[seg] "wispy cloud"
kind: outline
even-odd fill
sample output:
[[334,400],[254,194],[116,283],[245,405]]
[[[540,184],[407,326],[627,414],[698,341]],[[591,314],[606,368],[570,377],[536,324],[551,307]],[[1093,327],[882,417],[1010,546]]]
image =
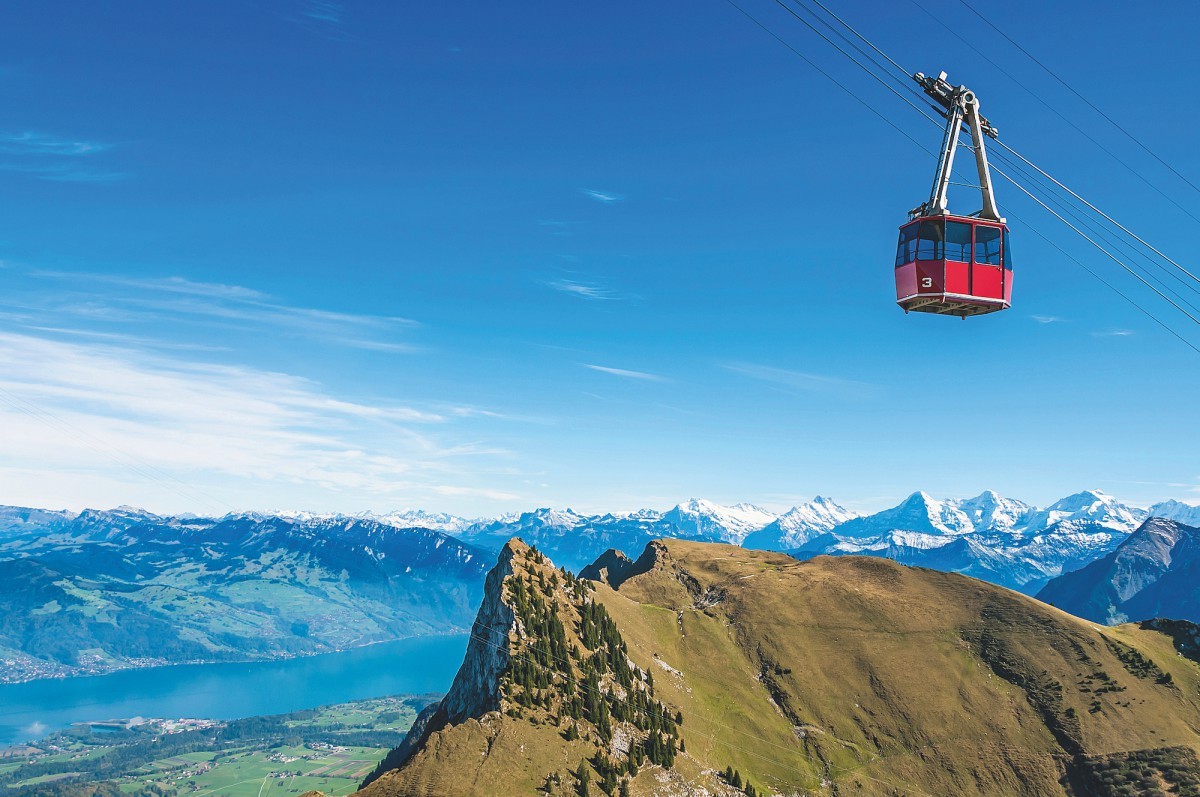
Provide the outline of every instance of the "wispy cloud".
[[464,496],[485,498],[489,500],[500,501],[516,500],[520,497],[516,494],[488,488],[476,488],[448,485],[440,485],[432,488],[438,495],[459,497]]
[[1065,321],[1066,320],[1058,316],[1042,315],[1032,315],[1031,318],[1039,324],[1051,324]]
[[27,174],[39,179],[61,182],[109,182],[125,179],[127,174],[97,167],[91,161],[92,157],[110,149],[112,145],[50,135],[31,131],[19,133],[0,134],[0,154],[7,155],[8,159],[0,160],[0,170]]
[[300,13],[311,19],[332,24],[342,24],[345,9],[342,4],[328,0],[304,0]]
[[103,343],[66,342],[22,334],[0,333],[0,422],[6,439],[0,457],[6,492],[40,497],[51,505],[76,504],[98,494],[110,501],[122,498],[163,501],[163,483],[194,484],[243,504],[258,494],[306,496],[310,507],[319,493],[365,500],[382,496],[399,503],[446,494],[447,481],[481,493],[506,493],[486,481],[497,460],[510,456],[503,448],[457,438],[458,411],[341,398],[309,379],[241,366],[215,365]]
[[36,178],[53,182],[98,183],[108,183],[127,179],[129,175],[122,172],[103,171],[80,167],[72,163],[21,163],[9,161],[0,161],[0,170],[25,174]]
[[784,388],[806,392],[827,393],[859,398],[870,397],[878,392],[878,386],[869,383],[832,376],[749,363],[733,362],[720,364],[720,367],[737,374],[776,385]]
[[[177,330],[182,322],[203,326],[219,326],[243,331],[256,330],[315,339],[327,344],[390,353],[412,352],[419,348],[403,337],[420,324],[408,318],[334,311],[286,304],[263,292],[243,286],[193,281],[182,277],[134,277],[113,274],[35,270],[25,272],[32,279],[57,283],[59,287],[53,291],[40,290],[27,295],[14,291],[0,298],[0,306],[32,311],[40,326],[54,326],[66,330],[76,323],[119,325],[158,324],[168,321]],[[46,324],[47,318],[54,318],[56,323]]]
[[348,41],[351,37],[347,31],[346,18],[346,8],[344,4],[330,0],[299,0],[294,7],[285,14],[285,18],[312,31],[323,38],[336,41]]
[[581,363],[582,367],[603,373],[623,378],[647,381],[666,382],[667,378],[653,373],[610,367],[593,364]]
[[1095,337],[1128,337],[1136,334],[1135,330],[1119,328],[1113,328],[1115,329],[1103,330],[1098,330],[1091,333]]
[[625,197],[615,193],[610,192],[584,188],[580,189],[583,195],[596,201],[605,204],[610,204],[622,201]]
[[594,283],[573,279],[562,278],[547,281],[543,284],[555,290],[584,299],[603,301],[614,300],[619,298],[615,292]]
[[74,157],[95,154],[109,149],[111,145],[58,137],[36,132],[27,131],[19,133],[0,134],[0,153],[16,155],[48,155]]

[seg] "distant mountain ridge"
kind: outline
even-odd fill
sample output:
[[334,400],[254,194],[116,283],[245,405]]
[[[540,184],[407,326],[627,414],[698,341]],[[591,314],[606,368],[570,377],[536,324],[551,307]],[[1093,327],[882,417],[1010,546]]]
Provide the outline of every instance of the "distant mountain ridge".
[[194,661],[251,660],[324,652],[412,635],[463,632],[468,627],[492,554],[427,527],[401,529],[373,520],[345,517],[292,517],[243,513],[218,519],[161,517],[141,510],[122,509],[36,515],[0,511],[7,521],[0,543],[0,679],[6,681],[107,671],[133,666]]
[[1065,574],[1049,582],[1037,595],[1039,599],[1082,617],[1100,622],[1111,623],[1146,620],[1162,617],[1200,622],[1200,528],[1161,518],[1150,519],[1109,554],[1073,572]]
[[649,540],[665,538],[727,542],[749,548],[787,552],[803,560],[818,555],[868,555],[889,558],[907,564],[960,572],[1033,594],[1050,579],[1077,568],[1113,550],[1149,516],[1186,517],[1200,509],[1177,501],[1163,502],[1147,509],[1127,505],[1100,491],[1082,491],[1041,508],[988,491],[969,499],[940,500],[917,491],[896,506],[870,515],[860,515],[823,496],[777,515],[750,504],[726,506],[694,498],[667,511],[642,510],[632,513],[589,515],[570,510],[542,509],[464,527],[455,535],[481,547],[498,550],[509,537],[517,536],[536,546],[576,572],[610,548],[626,551],[641,550]]
[[[639,551],[656,538],[724,542],[748,548],[786,552],[802,560],[824,555],[871,555],[923,567],[966,574],[1033,594],[1055,577],[1077,570],[1117,549],[1147,516],[1192,520],[1200,507],[1170,500],[1142,510],[1097,491],[1078,492],[1042,509],[987,491],[971,499],[940,500],[917,491],[892,508],[862,516],[823,496],[779,514],[751,504],[726,505],[691,498],[670,509],[598,514],[546,508],[488,520],[415,510],[385,513],[237,512],[218,518],[161,516],[132,507],[74,512],[0,506],[0,576],[8,588],[0,593],[0,681],[167,662],[288,656],[410,635],[465,629],[474,597],[482,590],[483,566],[512,537],[521,537],[576,573],[607,550]],[[230,628],[214,629],[215,616]]]
[[907,564],[962,573],[1033,594],[1051,578],[1077,568],[1114,549],[1147,518],[1157,511],[1181,512],[1186,503],[1158,504],[1148,510],[1123,504],[1100,491],[1085,491],[1068,496],[1042,510],[988,491],[971,499],[939,501],[917,491],[896,507],[871,515],[853,519],[832,529],[829,535],[792,552],[802,559],[820,554],[881,556]]

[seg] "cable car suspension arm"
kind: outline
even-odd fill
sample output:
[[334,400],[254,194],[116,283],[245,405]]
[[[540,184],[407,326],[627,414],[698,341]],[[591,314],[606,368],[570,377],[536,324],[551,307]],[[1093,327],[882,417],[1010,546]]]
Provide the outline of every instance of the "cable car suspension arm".
[[913,76],[925,93],[944,109],[942,113],[947,119],[937,169],[929,200],[919,208],[913,211],[912,216],[948,214],[948,192],[958,140],[958,133],[965,120],[971,134],[983,205],[977,215],[981,218],[1003,223],[995,198],[984,142],[985,137],[998,139],[998,131],[979,111],[979,102],[975,94],[964,86],[955,87],[948,83],[945,71],[936,77],[930,77],[918,72]]

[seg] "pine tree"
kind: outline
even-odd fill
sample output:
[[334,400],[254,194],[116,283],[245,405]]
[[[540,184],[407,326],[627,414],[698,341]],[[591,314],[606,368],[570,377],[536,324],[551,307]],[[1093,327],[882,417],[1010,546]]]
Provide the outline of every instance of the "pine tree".
[[591,774],[586,761],[581,761],[575,775],[578,782],[577,794],[581,797],[589,797],[589,786],[591,778]]

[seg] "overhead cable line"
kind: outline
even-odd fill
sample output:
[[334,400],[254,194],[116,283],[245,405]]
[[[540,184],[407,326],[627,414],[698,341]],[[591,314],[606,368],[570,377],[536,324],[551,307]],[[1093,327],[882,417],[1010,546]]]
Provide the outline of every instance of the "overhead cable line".
[[[909,0],[916,6],[961,40],[980,56],[1028,93],[1056,114],[1077,131],[1150,186],[1199,223],[1200,219],[1148,181],[1146,178],[1068,119],[1064,115],[1009,73],[987,55],[981,52],[963,37],[930,12],[916,0]],[[1027,163],[1030,167],[1034,168],[1082,203],[1162,258],[1191,279],[1200,284],[1200,278],[1158,249],[1064,184],[1047,173],[998,138],[996,143]],[[818,0],[811,0],[853,35],[889,62],[897,71],[909,76],[906,70],[897,62],[889,56],[869,39]],[[826,37],[822,35],[825,40],[870,74],[870,70],[857,60],[851,57],[841,48],[836,46]],[[887,71],[878,61],[871,59],[876,66]],[[806,21],[801,19],[809,28],[819,33]],[[798,6],[804,0],[793,0]],[[877,80],[881,80],[878,76],[871,74]],[[914,86],[912,92],[919,94]],[[811,9],[805,9],[815,16]],[[782,5],[780,0],[774,1]],[[929,118],[928,114],[921,114]]]
[[[1190,313],[1128,266],[1119,258],[1114,255],[1019,183],[1013,177],[994,166],[996,171],[1006,178],[1013,185],[1079,235],[1143,284],[1186,316],[1193,322],[1200,326],[1200,319]],[[1199,354],[1200,348],[1192,344],[1176,332],[1172,334],[1185,342]]]
[[1179,172],[1167,161],[1161,157],[1123,126],[1078,91],[1048,66],[1018,43],[966,0],[958,0],[969,10],[1062,85],[1069,91],[1131,140],[1190,187],[1200,193],[1200,187]]
[[[776,4],[819,36],[831,46],[838,50],[841,54],[850,60],[886,89],[911,107],[919,112],[923,113],[920,108],[895,88],[889,85],[886,81],[823,33],[807,20],[799,15],[783,0],[773,0]],[[822,70],[824,74],[840,86],[841,84]],[[848,88],[842,85],[843,89],[850,93]],[[789,46],[793,53],[797,51]],[[733,0],[727,0],[731,5]],[[806,61],[812,62],[805,57]],[[759,23],[761,27],[767,28]]]
[[1039,102],[1087,140],[1194,221],[1200,224],[1200,218],[1152,182],[1143,174],[1062,113],[1059,109],[1036,93],[985,53],[980,50],[965,37],[923,6],[918,0],[910,0],[915,6],[949,32],[1024,91]]
[[[793,45],[732,0],[725,0],[732,6],[763,30],[812,67],[840,89],[854,97],[861,104],[928,154],[930,150],[860,97],[805,55]],[[1021,191],[1032,199],[1115,262],[1123,269],[1149,288],[1192,321],[1200,326],[1200,319],[1194,316],[1132,269],[1122,260],[1114,255],[1017,182],[1007,173],[997,169],[1000,174]],[[940,124],[918,106],[901,95],[873,71],[819,31],[813,25],[790,9],[780,0],[773,0],[779,5],[857,66],[923,116],[935,124]],[[1069,258],[1132,305],[1190,348],[1200,354],[1200,348],[1186,338],[1127,294],[1118,289],[1091,269],[1086,267],[1076,257]],[[1169,259],[1159,251],[1102,212],[1060,182],[1053,181],[1069,194],[1109,220],[1116,226],[1165,259]],[[902,69],[899,64],[885,54],[868,39],[835,14],[829,13],[856,36],[898,69]],[[1002,146],[1033,167],[1034,165],[1010,147]],[[1173,261],[1169,261],[1194,279],[1196,278]],[[1051,241],[1043,234],[1038,232],[1039,237]],[[882,66],[871,59],[877,68]],[[1056,243],[1055,249],[1063,251]],[[1038,172],[1045,173],[1039,167]]]
[[[852,48],[875,67],[885,77],[890,78],[903,93],[911,94],[918,102],[941,114],[941,108],[934,104],[924,92],[917,90],[910,75],[887,56],[883,56],[889,63],[895,64],[900,74],[896,75],[891,70],[862,48],[801,0],[791,0],[791,5],[799,8]],[[836,47],[842,54],[852,58],[860,67],[867,68],[859,62],[797,15],[792,8],[777,0],[777,4],[784,8],[790,14],[805,24],[832,46]],[[868,40],[855,32],[856,36],[876,52],[882,52]],[[879,76],[869,70],[868,73],[878,81],[882,82]],[[842,25],[853,31],[843,21]],[[917,108],[912,102],[909,107]]]
[[827,71],[821,67],[747,11],[734,0],[726,0],[727,3],[794,54],[865,108],[917,146],[924,147],[920,142],[873,106],[848,88]]
[[1008,151],[1047,178],[1060,188],[1070,194],[1076,199],[1086,205],[1093,211],[1168,262],[1196,282],[1200,283],[1200,278],[1106,213],[1092,203],[1014,150],[1003,142],[997,141],[998,145]]
[[1116,286],[1111,283],[1098,273],[1028,222],[1015,215],[1010,213],[1011,216],[1044,241],[1053,247],[1061,254],[1107,287],[1156,324],[1190,348],[1200,354],[1200,348],[1195,345]]
[[[1106,227],[1101,221],[1077,208],[1061,197],[1035,173],[1023,166],[1021,162],[1009,158],[1003,153],[995,152],[993,160],[1007,167],[1043,191],[1043,196],[1060,211],[1114,247],[1119,249],[1128,257],[1139,258],[1162,274],[1180,284],[1184,289],[1200,297],[1200,284],[1190,283],[1142,250],[1120,237],[1118,233]],[[1178,294],[1175,288],[1153,273],[1147,272],[1153,280],[1173,296],[1199,314],[1200,309]],[[1010,176],[1003,174],[1006,179]]]

